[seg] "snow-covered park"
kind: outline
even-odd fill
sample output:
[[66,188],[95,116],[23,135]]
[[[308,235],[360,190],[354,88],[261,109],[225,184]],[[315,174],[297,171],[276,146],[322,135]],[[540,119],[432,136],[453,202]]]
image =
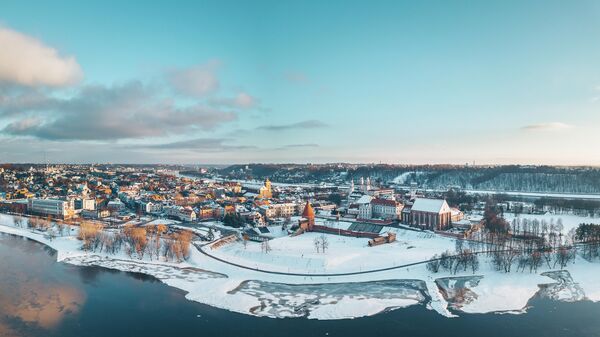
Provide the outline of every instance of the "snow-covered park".
[[[448,317],[463,313],[506,312],[524,312],[529,300],[541,291],[540,285],[551,284],[553,291],[549,296],[559,300],[574,300],[587,299],[600,302],[600,283],[596,281],[600,272],[600,262],[589,262],[578,256],[575,264],[568,265],[566,275],[559,280],[545,266],[536,272],[498,272],[486,261],[487,257],[482,255],[479,270],[474,273],[470,270],[453,274],[443,271],[432,275],[424,263],[402,267],[398,266],[426,261],[435,254],[454,249],[455,240],[430,233],[397,229],[397,242],[369,248],[365,239],[326,235],[329,244],[325,252],[317,252],[313,240],[322,234],[308,233],[294,237],[283,236],[270,241],[270,252],[263,252],[260,243],[250,242],[246,245],[238,241],[214,250],[207,246],[201,247],[208,253],[225,261],[246,266],[242,268],[211,257],[192,246],[189,259],[181,263],[132,258],[123,253],[113,255],[102,252],[85,252],[81,250],[81,241],[76,239],[77,227],[72,228],[67,235],[51,238],[40,232],[14,225],[13,216],[0,214],[0,232],[23,236],[42,243],[56,250],[58,261],[79,265],[95,265],[113,269],[143,273],[154,276],[166,284],[186,291],[188,299],[240,313],[271,317],[307,317],[317,319],[340,319],[372,315],[388,310],[421,304]],[[258,267],[267,271],[328,274],[360,272],[397,266],[397,268],[382,271],[334,276],[307,276],[276,274],[251,269]],[[471,294],[457,303],[452,294],[460,285]]]

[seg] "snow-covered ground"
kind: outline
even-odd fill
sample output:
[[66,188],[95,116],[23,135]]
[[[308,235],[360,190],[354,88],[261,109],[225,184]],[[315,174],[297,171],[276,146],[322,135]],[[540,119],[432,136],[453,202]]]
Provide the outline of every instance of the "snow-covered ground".
[[430,259],[435,254],[440,254],[447,250],[454,250],[455,240],[430,233],[406,230],[390,229],[398,234],[396,242],[368,248],[368,238],[360,238],[332,235],[326,235],[328,246],[324,253],[321,251],[317,252],[314,241],[320,238],[322,234],[312,232],[293,237],[287,236],[268,242],[271,250],[268,254],[263,252],[260,243],[254,242],[247,243],[246,247],[239,241],[215,250],[205,248],[208,253],[221,259],[253,268],[279,272],[304,273],[339,273],[358,272],[405,265]]
[[600,224],[600,218],[569,214],[555,214],[551,213],[539,214],[521,214],[515,215],[514,213],[504,212],[504,218],[511,224],[514,218],[526,219],[532,221],[536,219],[539,221],[545,220],[549,224],[552,222],[556,224],[560,218],[563,224],[563,233],[566,234],[572,229],[577,228],[578,225],[582,223],[591,223]]
[[[421,303],[445,316],[454,315],[448,309],[448,302],[436,284],[437,279],[459,277],[474,277],[470,271],[453,275],[446,273],[430,274],[424,264],[371,273],[340,276],[297,276],[266,273],[242,268],[216,260],[193,248],[189,260],[182,263],[130,259],[124,254],[87,253],[80,250],[80,242],[73,236],[58,237],[52,240],[40,233],[22,228],[15,228],[12,216],[0,214],[0,231],[30,238],[57,250],[58,261],[79,265],[94,265],[126,271],[132,271],[152,275],[169,285],[186,291],[188,299],[240,313],[272,317],[307,317],[317,319],[335,319],[361,317]],[[260,243],[249,243],[246,250],[240,242],[209,252],[229,261],[276,271],[317,272],[347,272],[381,268],[427,260],[433,255],[454,247],[454,240],[432,234],[398,229],[398,243],[367,248],[365,239],[327,235],[330,245],[326,253],[317,253],[312,242],[319,234],[309,233],[294,237],[283,237],[269,241],[272,249],[268,254],[260,253]],[[523,312],[530,298],[540,291],[540,284],[557,283],[555,279],[541,274],[550,270],[541,268],[538,273],[516,272],[507,274],[494,271],[483,255],[480,259],[481,268],[476,274],[478,281],[469,285],[474,298],[460,307],[460,311],[471,313],[490,312]],[[590,263],[578,257],[578,262],[566,268],[573,281],[589,300],[600,301],[600,283],[596,280],[600,272],[600,263]],[[559,295],[559,299],[568,299],[568,293]]]

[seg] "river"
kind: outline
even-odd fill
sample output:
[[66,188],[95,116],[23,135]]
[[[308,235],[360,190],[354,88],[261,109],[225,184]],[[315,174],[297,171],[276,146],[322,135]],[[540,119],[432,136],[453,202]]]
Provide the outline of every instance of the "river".
[[61,336],[65,337],[108,336],[148,337],[155,336],[217,336],[221,337],[310,336],[509,336],[600,336],[600,304],[588,302],[566,303],[537,298],[530,301],[531,309],[524,315],[496,314],[463,315],[458,318],[445,318],[421,305],[414,306],[360,319],[324,321],[303,319],[279,319],[263,318],[235,313],[186,300],[183,291],[165,285],[152,277],[140,274],[120,272],[96,267],[82,267],[56,262],[55,252],[38,243],[10,235],[0,234],[0,336]]

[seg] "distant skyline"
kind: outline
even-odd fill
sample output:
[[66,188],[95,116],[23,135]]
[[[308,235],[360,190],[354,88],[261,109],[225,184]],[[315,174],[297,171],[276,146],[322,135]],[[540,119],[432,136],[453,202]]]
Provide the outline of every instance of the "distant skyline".
[[146,3],[110,1],[4,1],[0,3],[0,162],[114,163],[224,164],[239,163],[323,163],[334,162],[420,164],[513,164],[600,165],[600,1],[351,1],[153,1]]

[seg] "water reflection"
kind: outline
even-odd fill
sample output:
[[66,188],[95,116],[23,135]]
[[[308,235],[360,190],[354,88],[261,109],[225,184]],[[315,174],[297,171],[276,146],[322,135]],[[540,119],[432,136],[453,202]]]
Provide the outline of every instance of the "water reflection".
[[0,335],[5,336],[15,335],[15,330],[43,328],[44,329],[54,329],[66,316],[77,314],[85,301],[85,295],[80,289],[54,277],[52,270],[52,264],[47,264],[48,258],[40,258],[36,255],[49,255],[54,256],[54,252],[48,249],[42,249],[33,244],[23,244],[22,239],[16,239],[6,235],[0,235],[0,256],[4,257],[0,261],[0,322]]
[[33,281],[23,280],[23,282],[17,286],[13,285],[10,293],[4,293],[0,294],[0,311],[4,313],[10,319],[18,319],[29,324],[36,324],[45,329],[50,329],[54,327],[62,320],[65,315],[76,314],[85,300],[85,296],[81,292],[74,288],[52,285],[46,285]]

